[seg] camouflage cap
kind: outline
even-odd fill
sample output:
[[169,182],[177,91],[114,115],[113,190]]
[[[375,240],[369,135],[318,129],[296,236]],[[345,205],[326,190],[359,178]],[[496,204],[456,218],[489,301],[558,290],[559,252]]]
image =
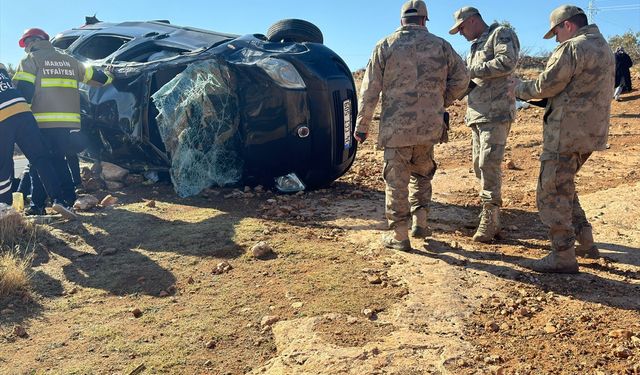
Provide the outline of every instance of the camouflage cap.
[[569,5],[563,5],[551,11],[550,18],[550,28],[548,32],[544,35],[544,39],[549,39],[553,37],[554,33],[553,29],[558,25],[563,22],[572,17],[579,14],[585,14],[583,10],[577,6]]
[[449,34],[453,35],[459,32],[459,27],[465,20],[474,15],[479,15],[480,13],[477,8],[471,7],[462,7],[454,13],[454,23],[453,27],[449,30]]
[[410,17],[415,16],[426,17],[428,21],[428,14],[426,5],[424,1],[420,0],[409,0],[402,5],[401,12],[401,18]]

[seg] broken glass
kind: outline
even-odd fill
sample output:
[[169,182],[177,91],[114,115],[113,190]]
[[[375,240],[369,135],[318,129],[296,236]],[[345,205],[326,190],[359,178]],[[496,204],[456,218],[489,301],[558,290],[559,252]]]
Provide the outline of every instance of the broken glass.
[[151,98],[160,112],[156,118],[160,135],[171,158],[170,174],[176,193],[181,197],[192,196],[211,186],[229,186],[241,182],[243,168],[242,147],[243,143],[239,131],[238,99],[235,93],[233,76],[225,62],[215,59],[192,63],[180,74],[159,89]]

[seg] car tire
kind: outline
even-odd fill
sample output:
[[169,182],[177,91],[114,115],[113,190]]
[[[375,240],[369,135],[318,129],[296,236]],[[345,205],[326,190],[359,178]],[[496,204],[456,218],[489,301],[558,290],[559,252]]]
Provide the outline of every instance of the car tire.
[[266,35],[269,41],[274,42],[294,42],[301,43],[306,42],[323,44],[323,35],[319,28],[313,24],[307,21],[299,19],[285,19],[277,22],[269,28]]

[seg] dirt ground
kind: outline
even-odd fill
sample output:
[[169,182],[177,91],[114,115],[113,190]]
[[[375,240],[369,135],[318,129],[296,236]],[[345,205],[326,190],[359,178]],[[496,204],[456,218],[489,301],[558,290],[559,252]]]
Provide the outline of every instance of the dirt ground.
[[[434,180],[434,201],[429,218],[435,234],[423,242],[414,240],[411,254],[383,249],[379,240],[385,229],[381,152],[369,141],[362,146],[352,170],[328,189],[289,196],[247,189],[243,192],[220,188],[190,199],[177,199],[170,185],[133,185],[112,194],[120,199],[116,206],[81,214],[80,222],[53,222],[34,238],[32,291],[0,301],[0,374],[158,374],[640,374],[640,108],[640,92],[636,90],[613,104],[609,149],[593,154],[577,178],[578,192],[604,259],[581,260],[579,275],[550,275],[534,273],[520,266],[525,259],[542,257],[549,249],[546,233],[536,214],[535,193],[541,144],[542,108],[521,109],[511,131],[504,169],[503,235],[499,241],[484,245],[471,242],[480,208],[475,177],[471,171],[470,132],[462,123],[464,103],[453,107],[450,143],[436,147],[437,173]],[[274,249],[274,254],[262,259],[253,258],[251,248],[262,240]],[[640,87],[640,74],[634,73],[634,87]]]

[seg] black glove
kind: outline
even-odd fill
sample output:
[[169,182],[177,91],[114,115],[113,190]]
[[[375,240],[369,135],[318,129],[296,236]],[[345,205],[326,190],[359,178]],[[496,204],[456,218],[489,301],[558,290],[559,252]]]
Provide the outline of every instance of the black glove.
[[439,143],[446,143],[449,141],[448,132],[450,128],[450,116],[449,114],[446,110],[443,115],[443,119],[444,125],[442,135],[441,135]]
[[360,139],[359,140],[360,143],[364,143],[367,138],[368,134],[369,133],[361,132],[356,132],[356,139]]

